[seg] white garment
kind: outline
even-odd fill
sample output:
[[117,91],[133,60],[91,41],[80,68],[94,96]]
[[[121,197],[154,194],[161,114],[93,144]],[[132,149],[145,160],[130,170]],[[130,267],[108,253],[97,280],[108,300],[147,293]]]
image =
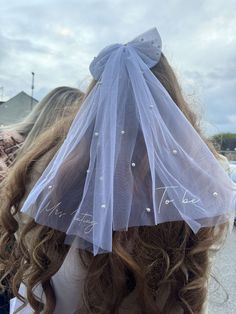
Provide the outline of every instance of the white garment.
[[[77,310],[79,305],[81,302],[82,294],[81,296],[83,281],[85,277],[86,273],[81,263],[79,258],[78,251],[76,248],[71,247],[61,267],[57,273],[52,277],[53,286],[57,300],[56,305],[55,314],[71,314]],[[10,314],[13,314],[15,310],[21,306],[22,302],[16,298],[11,300],[10,309]],[[34,292],[37,297],[43,301],[44,298],[41,286],[37,286]],[[29,304],[18,313],[22,314],[26,314],[33,313],[33,311]],[[26,296],[26,288],[24,284],[21,284],[19,291],[21,295]]]

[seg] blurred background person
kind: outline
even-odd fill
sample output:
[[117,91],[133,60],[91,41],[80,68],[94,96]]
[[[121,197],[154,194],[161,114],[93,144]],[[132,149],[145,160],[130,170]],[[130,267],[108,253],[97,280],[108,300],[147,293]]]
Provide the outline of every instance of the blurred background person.
[[[37,138],[41,136],[45,132],[49,130],[53,131],[53,127],[56,127],[59,122],[63,119],[64,123],[65,123],[67,117],[75,114],[78,110],[84,94],[79,89],[68,87],[58,87],[53,90],[43,98],[43,100],[37,104],[31,113],[21,122],[1,128],[0,133],[0,181],[2,186],[10,168],[16,160],[21,160],[29,149],[37,145]],[[9,302],[10,294],[7,288],[0,296],[0,313],[9,313]],[[48,143],[41,143],[41,149],[45,149]],[[62,136],[63,132],[60,133]]]
[[4,179],[9,167],[13,162],[18,153],[18,158],[33,144],[38,135],[39,135],[55,123],[60,119],[68,114],[72,107],[78,107],[83,95],[83,94],[78,88],[64,87],[58,87],[54,89],[41,100],[34,108],[29,115],[26,116],[24,120],[18,123],[6,126],[0,128],[0,182]]

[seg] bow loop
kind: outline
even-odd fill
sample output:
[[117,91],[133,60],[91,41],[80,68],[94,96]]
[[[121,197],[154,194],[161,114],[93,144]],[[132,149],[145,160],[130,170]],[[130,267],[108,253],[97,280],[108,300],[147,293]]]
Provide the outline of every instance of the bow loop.
[[89,68],[92,75],[95,80],[99,80],[111,55],[123,46],[128,48],[130,47],[134,49],[137,54],[148,67],[148,68],[152,68],[154,66],[159,62],[161,54],[162,44],[161,38],[156,28],[152,28],[144,33],[136,37],[136,38],[124,45],[120,44],[116,44],[110,45],[106,47],[99,53],[97,57],[95,57],[91,63]]

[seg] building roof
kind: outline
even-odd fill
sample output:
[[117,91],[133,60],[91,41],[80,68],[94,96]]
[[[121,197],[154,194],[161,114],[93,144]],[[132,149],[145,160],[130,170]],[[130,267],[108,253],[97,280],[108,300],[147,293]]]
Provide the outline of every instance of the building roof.
[[[26,93],[22,91],[7,101],[3,102],[0,106],[0,125],[6,125],[18,122],[22,120],[26,115],[30,113],[31,109],[31,96]],[[33,98],[33,103],[32,101],[33,106],[37,104],[38,102],[37,100]]]

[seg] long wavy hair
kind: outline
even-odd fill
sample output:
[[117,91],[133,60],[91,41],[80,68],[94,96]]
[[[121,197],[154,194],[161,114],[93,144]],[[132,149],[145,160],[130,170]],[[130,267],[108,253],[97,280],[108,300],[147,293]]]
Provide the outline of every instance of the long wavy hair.
[[[130,313],[137,313],[133,306],[139,307],[140,313],[164,313],[168,314],[187,313],[203,313],[203,308],[207,293],[207,283],[210,270],[210,255],[215,245],[223,241],[228,224],[223,224],[216,227],[201,228],[196,235],[184,221],[162,223],[154,226],[131,227],[126,231],[113,231],[113,252],[95,256],[90,252],[78,248],[78,254],[84,266],[87,270],[85,279],[83,283],[83,302],[79,305],[77,313],[118,313],[125,301],[135,291],[135,304],[130,304]],[[19,285],[24,282],[27,288],[27,300],[35,312],[49,314],[53,313],[57,302],[51,279],[54,274],[59,270],[70,248],[64,244],[65,234],[47,227],[39,225],[31,219],[21,228],[21,222],[17,217],[23,200],[26,196],[26,186],[32,178],[32,172],[42,160],[44,169],[63,141],[73,118],[73,114],[59,123],[53,130],[49,130],[40,136],[30,150],[19,160],[14,165],[5,181],[2,191],[0,210],[1,215],[0,244],[0,269],[2,276],[2,282],[8,280],[14,295],[24,301],[26,300],[18,293]],[[200,121],[198,116],[184,98],[182,91],[175,74],[163,53],[160,61],[152,70],[155,75],[161,82],[177,105],[200,135],[213,153],[217,159],[218,155],[211,143],[205,138],[200,129]],[[46,297],[45,304],[36,298],[32,289],[40,282]],[[86,173],[87,161],[82,161],[77,173]],[[96,82],[93,80],[86,95],[88,95]],[[14,242],[14,236],[17,232],[20,238]],[[42,158],[46,153],[49,157],[45,162]],[[83,185],[83,181],[78,176],[78,184]],[[139,170],[146,172],[145,167]],[[72,172],[72,167],[67,170]]]

